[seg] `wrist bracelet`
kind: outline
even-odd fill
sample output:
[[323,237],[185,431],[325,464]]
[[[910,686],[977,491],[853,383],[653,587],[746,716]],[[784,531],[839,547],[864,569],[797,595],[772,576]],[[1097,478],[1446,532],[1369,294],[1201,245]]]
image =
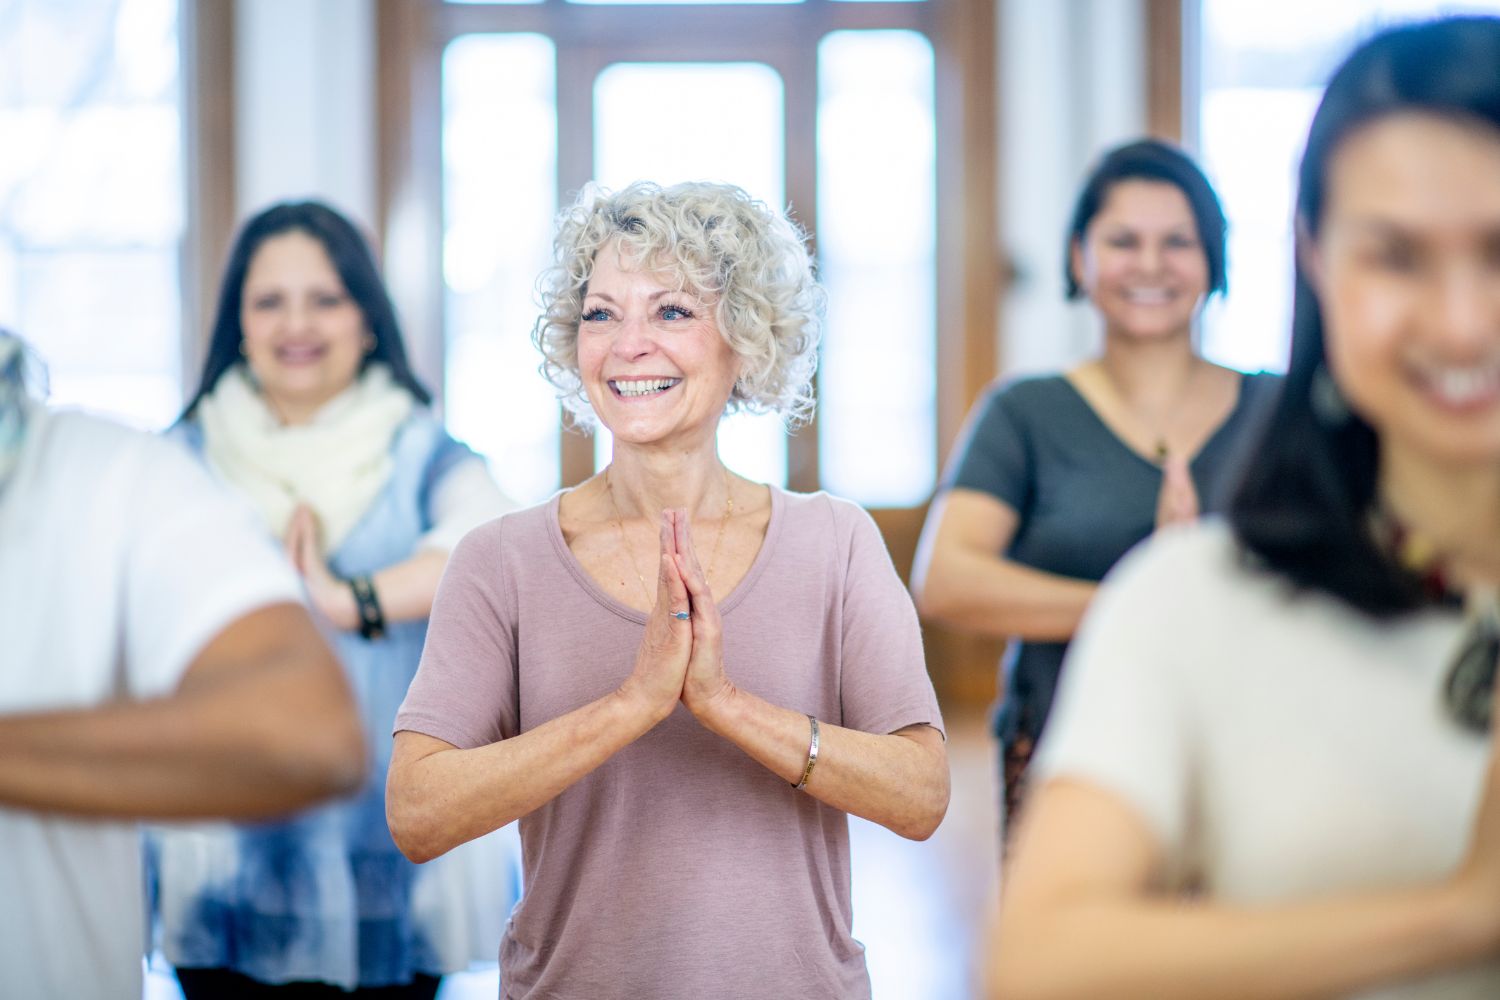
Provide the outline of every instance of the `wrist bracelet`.
[[819,749],[819,725],[815,716],[808,714],[808,719],[810,723],[810,742],[807,760],[800,782],[792,785],[795,790],[802,790],[806,785],[817,761]]
[[385,633],[385,623],[382,610],[376,595],[371,578],[367,574],[351,578],[348,582],[356,602],[359,620],[359,634],[367,640],[380,639]]

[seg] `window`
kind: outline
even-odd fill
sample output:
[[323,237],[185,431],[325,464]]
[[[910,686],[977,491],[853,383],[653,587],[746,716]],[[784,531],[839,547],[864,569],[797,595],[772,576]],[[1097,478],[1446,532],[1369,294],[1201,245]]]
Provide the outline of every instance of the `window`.
[[[735,415],[722,424],[719,447],[728,464],[751,477],[800,489],[828,488],[873,507],[912,509],[924,502],[934,486],[940,452],[993,367],[993,311],[965,326],[966,309],[993,289],[994,258],[960,251],[967,238],[994,254],[993,215],[952,213],[946,228],[938,223],[943,178],[957,200],[967,172],[988,162],[993,126],[971,136],[963,128],[963,79],[943,90],[936,71],[944,50],[960,61],[953,14],[921,0],[680,5],[670,15],[621,4],[542,0],[536,3],[429,2],[411,13],[386,15],[386,51],[412,37],[431,38],[432,50],[407,55],[420,96],[425,64],[438,66],[442,124],[437,190],[443,210],[443,343],[445,403],[453,431],[487,455],[497,479],[519,500],[535,500],[600,468],[611,446],[605,431],[592,440],[559,431],[559,410],[540,376],[529,334],[537,312],[533,281],[547,262],[552,213],[589,181],[615,189],[633,180],[725,180],[790,213],[816,235],[820,271],[831,293],[815,425],[789,437],[775,417]],[[386,149],[387,190],[424,171],[421,149]],[[941,302],[939,277],[946,259],[959,295]],[[966,395],[945,401],[939,389],[945,369]],[[662,135],[660,107],[672,107],[672,135]]]
[[0,132],[5,138],[0,164],[0,323],[30,340],[48,363],[52,401],[107,412],[142,426],[161,427],[175,416],[182,394],[181,299],[177,257],[184,230],[181,86],[179,80],[178,11],[176,0],[103,0],[58,4],[43,0],[9,0],[0,27]]
[[1330,73],[1358,42],[1388,23],[1447,13],[1472,12],[1500,13],[1500,2],[1456,3],[1431,0],[1326,0],[1315,5],[1289,0],[1202,0],[1200,45],[1202,73],[1198,126],[1203,164],[1219,190],[1230,225],[1228,249],[1230,296],[1211,307],[1205,318],[1204,351],[1217,361],[1246,370],[1285,370],[1289,348],[1292,289],[1292,220],[1296,190],[1295,173],[1310,122]]

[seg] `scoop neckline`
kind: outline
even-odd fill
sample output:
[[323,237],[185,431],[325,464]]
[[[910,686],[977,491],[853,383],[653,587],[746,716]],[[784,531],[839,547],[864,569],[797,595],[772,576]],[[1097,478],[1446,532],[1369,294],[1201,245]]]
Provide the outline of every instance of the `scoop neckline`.
[[[1095,424],[1121,449],[1149,468],[1160,473],[1162,466],[1134,448],[1110,426],[1065,373],[1059,373],[1055,377],[1090,416]],[[1235,401],[1225,418],[1218,424],[1200,447],[1188,460],[1189,468],[1196,466],[1202,457],[1210,451],[1240,413],[1247,400],[1247,388],[1250,377],[1249,373],[1240,372]]]
[[[547,503],[547,533],[561,560],[575,580],[597,603],[618,616],[643,626],[649,620],[649,614],[627,605],[604,590],[577,558],[567,544],[561,529],[559,513],[561,499],[566,491],[558,491]],[[785,493],[778,486],[767,484],[770,500],[770,512],[765,534],[758,552],[745,574],[728,595],[717,604],[721,616],[726,616],[743,601],[761,574],[779,535],[784,517]]]

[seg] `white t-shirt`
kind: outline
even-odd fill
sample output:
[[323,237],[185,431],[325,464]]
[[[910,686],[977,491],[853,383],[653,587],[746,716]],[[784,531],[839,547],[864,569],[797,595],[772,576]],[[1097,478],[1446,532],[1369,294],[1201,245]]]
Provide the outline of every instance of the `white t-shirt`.
[[[0,497],[0,714],[90,707],[113,700],[150,698],[171,692],[196,654],[228,624],[261,606],[300,599],[298,581],[247,507],[227,496],[197,463],[172,443],[80,414],[37,412],[13,478]],[[132,823],[92,821],[0,808],[0,992],[7,996],[115,999],[140,996],[144,932],[140,842]]]
[[[1037,780],[1060,776],[1082,779],[1119,796],[1143,818],[1162,843],[1172,878],[1196,875],[1215,900],[1244,905],[1288,903],[1355,891],[1429,884],[1453,872],[1468,846],[1487,761],[1488,740],[1451,722],[1442,705],[1443,680],[1463,635],[1457,611],[1430,611],[1382,623],[1325,594],[1295,591],[1284,578],[1246,567],[1227,524],[1210,522],[1160,535],[1125,558],[1107,580],[1067,655],[1056,712],[1038,751]],[[1491,963],[1363,994],[1371,998],[1500,998],[1500,964]]]

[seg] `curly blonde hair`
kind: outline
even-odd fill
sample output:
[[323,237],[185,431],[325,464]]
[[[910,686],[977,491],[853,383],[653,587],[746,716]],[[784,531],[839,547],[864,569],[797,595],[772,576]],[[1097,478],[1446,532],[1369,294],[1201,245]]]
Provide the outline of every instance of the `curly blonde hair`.
[[638,181],[613,194],[590,185],[559,215],[553,263],[537,281],[542,310],[531,336],[544,358],[540,369],[576,421],[590,426],[596,420],[583,388],[578,367],[577,342],[583,303],[598,251],[615,240],[625,260],[675,273],[684,289],[713,304],[718,329],[742,363],[742,373],[730,395],[728,411],[778,412],[790,428],[808,420],[813,408],[813,383],[825,296],[816,279],[803,232],[796,223],[731,184],[692,182],[665,187]]

